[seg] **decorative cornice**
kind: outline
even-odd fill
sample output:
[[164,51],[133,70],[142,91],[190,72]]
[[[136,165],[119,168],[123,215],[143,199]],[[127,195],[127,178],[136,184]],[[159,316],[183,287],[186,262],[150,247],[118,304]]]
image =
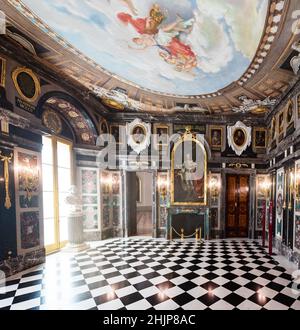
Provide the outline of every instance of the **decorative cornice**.
[[[186,96],[172,93],[165,93],[143,87],[119,76],[112,73],[104,68],[87,56],[85,55],[76,48],[52,29],[35,14],[20,0],[8,0],[8,2],[33,24],[41,30],[57,43],[82,60],[101,72],[126,84],[135,87],[142,91],[148,92],[156,95],[190,100],[203,99],[207,99],[219,96],[221,96],[228,86],[221,90],[206,94]],[[270,0],[269,10],[266,19],[265,29],[263,34],[255,56],[252,62],[246,71],[238,81],[237,84],[242,86],[258,71],[268,54],[274,41],[281,22],[282,14],[286,1],[287,0]]]

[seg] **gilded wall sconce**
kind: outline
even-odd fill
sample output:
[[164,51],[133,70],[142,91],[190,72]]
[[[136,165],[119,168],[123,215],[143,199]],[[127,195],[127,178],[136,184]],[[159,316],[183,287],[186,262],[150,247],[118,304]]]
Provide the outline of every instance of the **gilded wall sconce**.
[[209,187],[211,199],[213,201],[217,200],[219,197],[221,187],[221,183],[218,176],[216,175],[212,175],[210,176]]

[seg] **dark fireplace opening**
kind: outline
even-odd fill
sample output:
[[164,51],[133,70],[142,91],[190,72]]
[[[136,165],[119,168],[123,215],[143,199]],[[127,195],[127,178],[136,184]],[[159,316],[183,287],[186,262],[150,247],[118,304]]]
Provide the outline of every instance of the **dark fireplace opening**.
[[204,215],[192,214],[178,214],[172,216],[171,225],[174,229],[172,232],[172,236],[174,239],[179,238],[180,238],[181,230],[182,228],[184,231],[184,236],[194,235],[190,238],[195,238],[195,234],[196,230],[201,228],[202,236],[203,239],[204,231],[204,222],[205,218]]

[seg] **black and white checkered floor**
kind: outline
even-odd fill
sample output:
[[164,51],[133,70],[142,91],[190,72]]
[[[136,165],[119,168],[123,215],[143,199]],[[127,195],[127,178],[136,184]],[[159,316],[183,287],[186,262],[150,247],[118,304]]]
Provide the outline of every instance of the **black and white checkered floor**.
[[256,242],[248,240],[225,240],[206,242],[202,244],[194,242],[168,241],[132,238],[123,240],[118,239],[104,243],[85,252],[74,255],[60,253],[48,257],[46,264],[26,272],[7,281],[6,293],[0,294],[0,309],[22,310],[27,309],[89,309],[112,310],[120,309],[137,310],[145,310],[149,309],[162,310],[182,309],[186,310],[223,309],[227,310],[240,309],[246,310],[273,309],[279,310],[292,309],[300,310],[300,295],[292,289],[292,276],[272,258],[268,256]]

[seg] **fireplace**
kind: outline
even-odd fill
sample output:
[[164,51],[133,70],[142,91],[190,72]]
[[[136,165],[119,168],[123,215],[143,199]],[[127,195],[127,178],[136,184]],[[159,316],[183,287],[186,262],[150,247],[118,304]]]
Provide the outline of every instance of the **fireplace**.
[[209,239],[209,231],[208,212],[206,208],[198,209],[171,208],[169,208],[168,213],[168,222],[167,239],[170,239],[172,235],[172,239],[177,239],[181,237],[181,230],[184,229],[184,236],[191,236],[191,238],[195,238],[195,234],[196,230],[201,228],[202,238]]

